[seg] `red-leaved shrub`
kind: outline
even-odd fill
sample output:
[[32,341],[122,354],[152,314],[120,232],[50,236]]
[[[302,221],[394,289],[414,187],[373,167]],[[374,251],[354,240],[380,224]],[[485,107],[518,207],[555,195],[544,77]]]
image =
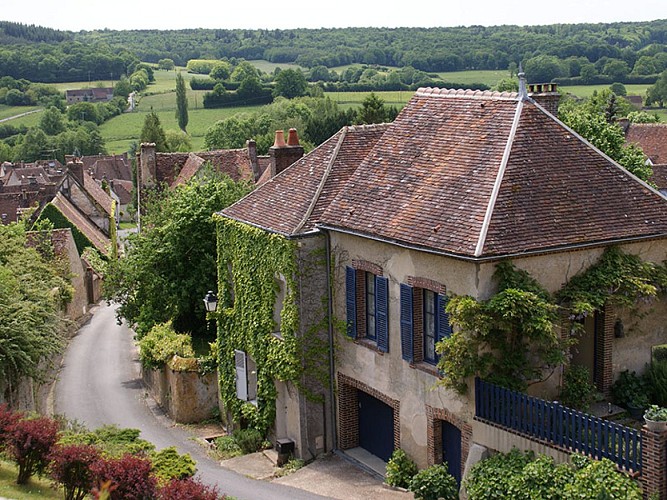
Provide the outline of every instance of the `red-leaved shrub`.
[[191,477],[184,479],[172,479],[167,484],[160,488],[158,495],[159,500],[218,500],[222,498],[215,487],[210,487],[202,483],[197,479]]
[[110,500],[151,500],[156,498],[157,481],[152,472],[152,465],[149,459],[143,457],[126,454],[120,458],[111,458],[99,460],[91,467],[96,483],[100,485],[111,480],[112,490],[109,496]]
[[0,451],[4,448],[7,442],[10,428],[15,424],[22,418],[22,414],[14,411],[10,409],[6,403],[2,403],[4,404],[0,404]]
[[25,484],[32,475],[39,472],[43,472],[48,464],[48,456],[58,437],[59,425],[56,421],[47,417],[38,417],[40,418],[19,420],[9,427],[6,438],[6,445],[9,456],[15,461],[19,468],[17,484]]
[[92,489],[94,485],[94,479],[91,468],[100,458],[100,453],[97,448],[91,445],[68,445],[60,446],[56,445],[52,450],[49,456],[50,461],[49,470],[50,475],[54,480],[63,485],[65,496],[65,500],[82,500]]

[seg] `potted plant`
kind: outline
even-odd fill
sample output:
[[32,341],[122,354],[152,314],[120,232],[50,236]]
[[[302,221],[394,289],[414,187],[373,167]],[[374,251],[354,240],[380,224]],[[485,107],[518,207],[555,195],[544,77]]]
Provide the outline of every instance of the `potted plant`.
[[644,412],[649,405],[649,401],[648,397],[644,394],[635,394],[630,401],[627,402],[627,409],[631,417],[635,419],[641,419],[641,417]]
[[667,430],[667,408],[661,407],[657,405],[651,405],[647,410],[644,415],[644,419],[647,426],[650,430],[661,432]]

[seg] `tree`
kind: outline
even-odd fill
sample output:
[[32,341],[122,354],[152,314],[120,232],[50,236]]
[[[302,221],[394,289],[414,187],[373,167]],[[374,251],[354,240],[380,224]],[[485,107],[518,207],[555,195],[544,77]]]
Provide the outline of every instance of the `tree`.
[[377,96],[375,93],[371,92],[362,102],[362,107],[358,110],[357,123],[364,124],[383,123],[387,121],[389,115],[384,100]]
[[180,71],[178,73],[176,79],[176,101],[177,107],[176,116],[179,128],[185,133],[189,119],[188,116],[188,103],[184,79]]
[[100,123],[97,106],[90,102],[80,102],[73,104],[68,107],[67,116],[70,121],[89,121],[95,123]]
[[154,143],[156,146],[156,151],[161,152],[167,151],[166,136],[159,119],[158,115],[153,110],[145,117],[140,136],[140,143]]
[[192,143],[189,136],[181,130],[168,130],[165,132],[166,140],[166,152],[184,152],[192,150]]
[[234,69],[231,75],[231,80],[237,82],[241,82],[249,78],[255,78],[259,80],[260,76],[260,73],[258,69],[250,63],[246,61],[241,61]]
[[53,105],[42,113],[39,126],[47,135],[56,135],[64,131],[65,127],[63,116],[62,112]]
[[565,63],[555,56],[547,55],[541,55],[528,59],[525,63],[524,69],[529,81],[535,83],[545,83],[550,82],[555,78],[565,76],[569,73],[565,67]]
[[646,98],[645,102],[647,106],[652,106],[650,105],[657,104],[661,108],[663,107],[665,102],[667,102],[667,69],[660,74],[660,75],[656,83],[647,89]]
[[22,377],[39,377],[49,367],[40,365],[43,360],[50,361],[63,347],[63,320],[59,313],[61,307],[72,297],[72,287],[58,273],[54,265],[32,248],[27,247],[24,222],[0,225],[0,305],[0,379],[15,382]]
[[166,191],[148,201],[145,214],[142,218],[142,232],[130,236],[128,252],[109,273],[107,280],[111,297],[120,304],[118,315],[133,324],[137,324],[137,335],[142,336],[157,324],[172,320],[175,329],[180,332],[205,332],[205,315],[201,298],[216,282],[216,247],[215,224],[210,215],[236,201],[250,190],[250,186],[232,181],[229,177],[219,174],[210,169],[206,169],[187,183],[172,190]]
[[624,61],[617,59],[610,59],[604,66],[602,72],[606,75],[610,76],[613,80],[618,81],[623,79],[627,76],[630,71],[628,64]]
[[250,98],[257,95],[261,92],[262,88],[259,78],[255,77],[249,77],[242,80],[237,90],[237,96],[244,98]]
[[278,74],[275,79],[275,87],[273,93],[274,97],[282,96],[291,99],[295,97],[299,97],[305,95],[308,87],[308,83],[304,75],[300,70],[290,69],[285,69]]
[[17,145],[14,152],[15,161],[19,161],[32,162],[41,159],[43,159],[47,152],[50,148],[51,142],[42,129],[34,127],[28,130],[28,131]]
[[174,69],[175,65],[173,59],[169,58],[166,58],[158,60],[158,68],[162,70],[165,70],[170,71]]
[[224,61],[220,61],[214,65],[209,74],[210,77],[216,80],[225,80],[229,79],[231,72],[231,66],[228,62]]
[[627,91],[625,86],[621,83],[615,82],[610,87],[610,89],[615,95],[620,96],[625,96],[627,95]]
[[132,86],[128,79],[123,76],[114,86],[114,90],[113,92],[114,96],[119,96],[127,98],[133,90]]

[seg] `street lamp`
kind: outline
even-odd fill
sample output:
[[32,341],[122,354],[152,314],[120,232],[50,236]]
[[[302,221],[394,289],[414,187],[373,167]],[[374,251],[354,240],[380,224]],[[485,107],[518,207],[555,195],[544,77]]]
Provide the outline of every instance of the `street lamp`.
[[218,302],[216,294],[212,291],[209,290],[203,300],[205,305],[206,311],[212,313],[216,311]]

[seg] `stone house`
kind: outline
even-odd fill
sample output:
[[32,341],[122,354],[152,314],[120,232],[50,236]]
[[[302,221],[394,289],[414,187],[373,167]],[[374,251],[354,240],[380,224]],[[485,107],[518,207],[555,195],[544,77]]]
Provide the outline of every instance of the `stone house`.
[[[473,442],[498,450],[517,442],[515,435],[476,423],[474,394],[461,395],[440,385],[435,344],[453,331],[443,306],[451,295],[467,295],[483,301],[497,292],[493,274],[497,263],[507,261],[530,273],[549,293],[559,290],[571,277],[596,263],[605,249],[613,246],[659,264],[667,257],[667,203],[658,192],[623,169],[556,118],[557,94],[551,86],[532,86],[529,92],[522,80],[518,94],[421,88],[392,124],[346,128],[243,199],[218,214],[222,245],[232,226],[260,238],[270,234],[276,246],[290,241],[295,265],[294,302],[298,307],[300,336],[305,339],[322,320],[318,314],[319,300],[326,296],[330,349],[330,389],[321,421],[314,422],[315,411],[287,399],[277,390],[274,429],[277,437],[289,437],[296,442],[297,455],[308,457],[306,450],[341,450],[380,472],[394,449],[403,448],[422,467],[447,460],[450,472],[460,481]],[[613,381],[623,369],[640,371],[651,358],[651,346],[667,342],[666,301],[658,301],[638,315],[607,306],[587,319],[571,363],[588,367],[597,390],[608,396]],[[228,292],[239,296],[243,288],[258,285],[219,255],[219,288],[227,303],[225,314],[237,314]],[[547,382],[531,388],[532,394],[554,400],[563,379],[560,369]],[[617,322],[632,326],[632,335],[615,335]],[[313,435],[299,434],[304,420],[317,429]],[[221,340],[228,334],[225,321],[218,321]],[[255,359],[257,375],[271,369]],[[267,339],[273,331],[251,332]],[[308,260],[321,251],[327,259]],[[278,277],[290,269],[271,269]],[[285,303],[278,292],[274,307]]]
[[96,88],[76,89],[66,90],[65,95],[67,104],[74,104],[80,102],[105,102],[113,99],[113,87],[94,87]]

